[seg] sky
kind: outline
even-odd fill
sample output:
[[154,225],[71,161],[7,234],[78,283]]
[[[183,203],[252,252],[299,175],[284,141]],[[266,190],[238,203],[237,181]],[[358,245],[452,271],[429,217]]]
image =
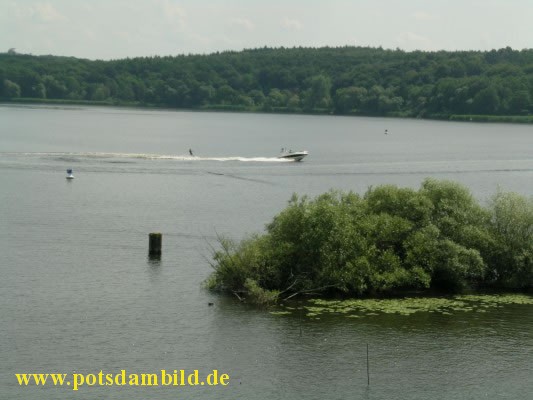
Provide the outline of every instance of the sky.
[[533,0],[0,0],[0,53],[13,48],[19,53],[39,55],[47,54],[105,60],[144,56],[161,56],[185,54],[209,54],[217,51],[238,50],[262,47],[279,47],[366,46],[393,49],[434,51],[439,50],[490,50],[509,46],[515,49],[533,48]]

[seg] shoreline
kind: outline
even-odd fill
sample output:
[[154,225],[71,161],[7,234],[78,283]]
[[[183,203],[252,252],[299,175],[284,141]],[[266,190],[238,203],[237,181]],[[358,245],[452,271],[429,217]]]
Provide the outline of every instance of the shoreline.
[[269,114],[290,115],[307,115],[378,118],[432,120],[456,122],[493,123],[533,124],[533,115],[481,115],[445,114],[431,115],[420,117],[405,115],[386,114],[382,115],[376,114],[353,113],[341,114],[326,110],[319,110],[307,111],[277,107],[271,110],[255,108],[248,108],[244,106],[224,105],[216,105],[216,104],[193,108],[171,108],[163,106],[115,101],[111,100],[107,101],[74,100],[60,99],[36,99],[32,98],[4,99],[0,99],[0,105],[31,105],[104,107],[170,111],[209,112],[244,113]]

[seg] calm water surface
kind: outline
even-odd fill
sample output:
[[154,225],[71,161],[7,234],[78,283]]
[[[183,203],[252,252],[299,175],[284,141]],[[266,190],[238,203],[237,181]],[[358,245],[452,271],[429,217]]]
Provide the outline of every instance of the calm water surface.
[[[451,123],[409,120],[303,116],[148,111],[94,108],[0,107],[0,399],[177,399],[527,399],[533,391],[533,306],[507,306],[484,313],[422,314],[407,316],[378,315],[360,319],[340,317],[301,321],[246,307],[233,299],[206,292],[200,287],[211,271],[208,260],[218,234],[240,239],[248,233],[258,232],[285,206],[292,193],[316,195],[332,188],[364,192],[368,186],[389,183],[417,188],[426,176],[456,180],[468,186],[479,200],[485,201],[499,188],[533,196],[533,127],[520,125]],[[76,393],[68,387],[19,387],[15,372],[116,373],[123,369],[133,373],[156,373],[162,369],[198,369],[206,374],[216,369],[231,376],[229,387],[143,388],[83,387]],[[159,260],[147,259],[148,232],[163,232],[163,257]],[[310,151],[303,163],[283,162],[275,158],[281,147]],[[366,343],[370,346],[371,385],[367,388]],[[75,181],[65,180],[65,169],[74,168]],[[189,158],[188,149],[192,147],[197,157]]]

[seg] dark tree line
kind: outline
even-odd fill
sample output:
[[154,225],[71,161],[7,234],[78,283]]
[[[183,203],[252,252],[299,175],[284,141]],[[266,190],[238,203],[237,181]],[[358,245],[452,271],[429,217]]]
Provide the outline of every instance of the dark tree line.
[[291,112],[313,112],[360,115],[381,115],[421,117],[460,115],[531,115],[533,111],[533,49],[517,51],[510,48],[489,51],[433,52],[390,50],[356,47],[320,48],[263,48],[236,52],[230,51],[205,55],[183,55],[172,57],[150,57],[105,61],[97,61],[67,57],[22,55],[11,52],[0,54],[0,97],[5,101],[23,99],[104,102],[112,104],[130,104],[179,108],[217,108],[222,109]]

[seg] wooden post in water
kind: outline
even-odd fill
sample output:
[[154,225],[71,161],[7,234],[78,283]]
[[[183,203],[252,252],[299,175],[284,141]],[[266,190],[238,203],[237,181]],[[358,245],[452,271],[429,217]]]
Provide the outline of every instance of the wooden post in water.
[[299,312],[299,333],[301,337],[302,335],[302,310],[300,307]]
[[369,366],[369,346],[367,342],[367,384],[370,385],[370,381]]
[[149,255],[161,255],[162,243],[162,234],[160,233],[150,233],[149,236]]

